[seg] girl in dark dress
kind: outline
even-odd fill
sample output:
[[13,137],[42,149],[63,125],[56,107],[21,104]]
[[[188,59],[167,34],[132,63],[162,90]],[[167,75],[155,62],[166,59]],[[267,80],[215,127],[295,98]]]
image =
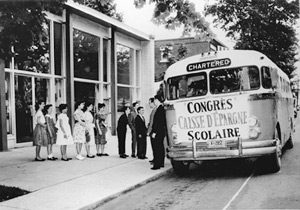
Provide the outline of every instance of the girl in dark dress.
[[57,158],[53,156],[52,149],[53,144],[57,143],[56,142],[56,136],[57,128],[55,127],[55,123],[53,117],[51,116],[52,110],[52,106],[51,104],[47,104],[44,109],[45,118],[46,122],[46,129],[47,133],[48,141],[47,151],[48,155],[47,159],[50,160],[56,160]]
[[[106,120],[105,105],[104,103],[99,103],[98,106],[98,111],[95,116],[95,126],[96,130],[95,141],[97,154],[95,155],[100,156],[108,156],[108,154],[106,153],[104,153],[105,144],[107,143],[106,136],[107,129],[107,125],[105,121]],[[101,154],[100,152],[101,149]]]

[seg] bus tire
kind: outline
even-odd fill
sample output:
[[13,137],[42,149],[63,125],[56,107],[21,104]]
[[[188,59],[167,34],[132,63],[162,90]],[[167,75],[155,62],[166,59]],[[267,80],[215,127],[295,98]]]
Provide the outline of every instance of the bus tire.
[[285,148],[288,149],[292,149],[294,147],[293,136],[294,128],[292,122],[291,124],[291,131],[290,136],[288,140],[285,145]]
[[185,161],[176,161],[172,159],[171,158],[171,163],[174,171],[177,175],[182,176],[183,176],[187,174],[189,170],[189,167],[190,163]]
[[285,147],[287,148],[285,149],[292,149],[294,146],[293,137],[292,139],[292,135],[291,133],[290,137],[286,143]]
[[281,167],[281,158],[282,150],[280,138],[280,133],[278,127],[277,127],[275,131],[274,137],[276,138],[274,139],[279,139],[280,143],[279,142],[278,148],[276,152],[270,155],[269,160],[270,172],[271,172],[275,173],[279,171]]

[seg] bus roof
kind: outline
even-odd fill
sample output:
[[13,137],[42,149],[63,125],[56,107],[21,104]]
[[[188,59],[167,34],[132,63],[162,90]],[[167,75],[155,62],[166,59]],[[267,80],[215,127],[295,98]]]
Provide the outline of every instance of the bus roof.
[[[219,51],[199,54],[194,56],[192,56],[177,62],[168,68],[165,73],[165,78],[175,77],[174,76],[190,74],[206,70],[220,69],[223,68],[243,66],[254,65],[260,66],[263,65],[273,67],[279,70],[281,69],[266,56],[258,51],[250,50],[227,50],[225,51]],[[214,65],[212,67],[205,68],[210,65]],[[283,76],[287,78],[287,74],[283,74],[286,76]],[[188,68],[189,65],[192,68]]]

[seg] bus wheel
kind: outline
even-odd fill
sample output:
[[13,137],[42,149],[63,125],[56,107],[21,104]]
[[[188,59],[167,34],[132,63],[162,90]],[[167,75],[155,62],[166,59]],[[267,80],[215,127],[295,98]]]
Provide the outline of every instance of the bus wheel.
[[275,173],[279,171],[281,167],[281,158],[282,150],[280,138],[279,134],[278,129],[276,129],[275,134],[275,139],[279,139],[279,144],[277,148],[277,151],[270,156],[270,171]]
[[292,149],[294,146],[293,138],[294,130],[293,125],[291,125],[291,130],[290,137],[286,143],[285,146],[286,149]]
[[292,139],[292,135],[291,133],[290,137],[286,143],[285,147],[288,149],[292,149],[294,146],[293,137]]
[[190,163],[185,161],[176,161],[172,159],[171,158],[171,163],[174,171],[177,175],[182,176],[186,175],[188,172]]

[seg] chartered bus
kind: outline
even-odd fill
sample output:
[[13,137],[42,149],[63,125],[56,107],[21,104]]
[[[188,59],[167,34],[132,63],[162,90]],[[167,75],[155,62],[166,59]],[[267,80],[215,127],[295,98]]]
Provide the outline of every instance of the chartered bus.
[[188,170],[191,162],[199,162],[205,160],[212,160],[236,158],[254,158],[265,156],[272,172],[280,171],[282,150],[284,146],[289,149],[293,147],[294,118],[293,113],[293,98],[288,76],[266,56],[260,52],[247,50],[230,50],[198,54],[180,61],[170,66],[165,73],[164,82],[166,98],[165,105],[166,113],[168,146],[167,154],[171,161],[174,171],[179,174],[185,174]]

